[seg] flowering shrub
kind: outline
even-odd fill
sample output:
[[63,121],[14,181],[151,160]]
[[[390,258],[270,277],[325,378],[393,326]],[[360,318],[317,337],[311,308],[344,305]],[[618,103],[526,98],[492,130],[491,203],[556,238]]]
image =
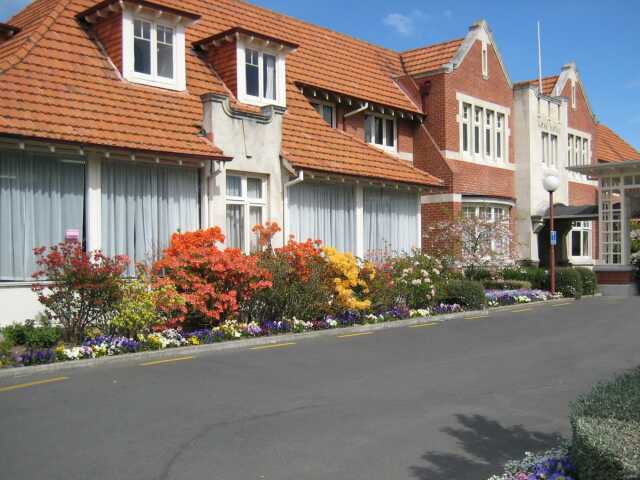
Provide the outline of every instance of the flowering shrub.
[[[315,241],[297,242],[292,237],[284,247],[276,249],[268,248],[260,254],[258,266],[269,273],[272,286],[255,293],[250,302],[245,303],[244,310],[250,318],[261,322],[268,321],[274,322],[283,318],[297,318],[307,321],[312,321],[326,316],[332,312],[334,294],[330,267],[322,256],[319,242]],[[271,242],[262,232],[263,241]]]
[[181,309],[186,301],[175,291],[175,286],[168,284],[154,289],[144,268],[138,267],[138,278],[124,283],[123,288],[123,297],[117,307],[117,313],[111,322],[109,330],[114,333],[132,338],[142,333],[147,334],[162,324],[166,324],[169,319],[166,314]]
[[37,282],[32,288],[38,295],[39,301],[45,306],[47,314],[51,319],[63,326],[65,340],[78,343],[83,340],[86,330],[91,327],[106,327],[117,312],[117,306],[122,298],[122,275],[130,262],[126,256],[107,257],[100,252],[84,252],[81,244],[74,241],[68,241],[49,248],[42,247],[34,250],[40,270],[32,275],[38,280],[48,280],[53,283],[46,285]]
[[365,298],[369,291],[369,287],[368,282],[375,278],[375,268],[370,264],[366,264],[361,268],[353,254],[339,252],[335,249],[330,247],[323,247],[322,250],[330,266],[334,269],[336,276],[334,279],[334,283],[337,302],[346,309],[363,311],[371,308],[371,300]]
[[177,233],[172,236],[170,246],[165,250],[164,255],[154,266],[154,272],[157,276],[156,287],[167,287],[172,288],[185,299],[185,305],[174,312],[173,320],[168,325],[179,326],[188,320],[196,324],[207,324],[214,325],[236,313],[243,302],[248,302],[256,292],[271,286],[268,272],[258,266],[258,257],[244,255],[237,249],[220,250],[216,244],[224,242],[224,237],[219,227],[187,233]]
[[393,261],[393,273],[394,280],[398,293],[408,307],[416,309],[431,306],[435,300],[438,291],[446,280],[442,263],[437,259],[425,254],[416,249],[410,254],[400,256]]

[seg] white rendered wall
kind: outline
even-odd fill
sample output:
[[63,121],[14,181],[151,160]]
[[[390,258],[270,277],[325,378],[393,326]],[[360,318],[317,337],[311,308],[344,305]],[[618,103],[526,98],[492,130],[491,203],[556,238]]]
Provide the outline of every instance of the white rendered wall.
[[0,284],[0,327],[6,326],[16,322],[23,322],[28,319],[34,319],[38,313],[43,311],[42,305],[38,302],[36,294],[31,291],[31,286],[26,284],[21,283],[19,284]]

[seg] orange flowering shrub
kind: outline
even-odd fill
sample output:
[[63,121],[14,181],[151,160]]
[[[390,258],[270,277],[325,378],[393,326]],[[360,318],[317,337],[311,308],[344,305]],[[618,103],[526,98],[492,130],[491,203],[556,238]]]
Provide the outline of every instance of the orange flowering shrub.
[[173,327],[180,326],[187,320],[193,323],[215,325],[236,313],[242,303],[247,302],[258,292],[271,286],[269,272],[258,266],[258,256],[245,256],[239,249],[219,249],[218,244],[224,242],[224,236],[218,226],[210,229],[193,232],[173,234],[169,248],[165,250],[163,258],[156,262],[153,269],[158,287],[169,286],[185,299],[185,307],[175,312],[169,326]]
[[272,240],[275,235],[282,230],[276,222],[266,222],[264,226],[259,224],[254,226],[252,230],[258,237],[258,243],[261,248],[272,249]]

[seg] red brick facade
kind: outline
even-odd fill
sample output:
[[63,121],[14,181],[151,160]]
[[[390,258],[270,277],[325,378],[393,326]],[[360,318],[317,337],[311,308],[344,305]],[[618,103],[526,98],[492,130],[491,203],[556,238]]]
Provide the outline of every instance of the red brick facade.
[[231,91],[233,95],[237,97],[237,49],[236,40],[230,42],[224,41],[217,47],[212,46],[207,50],[206,55],[207,62],[214,67],[216,71],[226,85]]

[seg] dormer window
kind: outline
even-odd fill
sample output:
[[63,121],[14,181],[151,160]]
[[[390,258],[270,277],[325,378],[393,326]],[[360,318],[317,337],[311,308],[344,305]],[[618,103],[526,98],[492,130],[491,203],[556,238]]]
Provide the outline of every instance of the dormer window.
[[129,14],[125,10],[123,29],[124,76],[128,81],[178,90],[183,90],[185,86],[184,35],[184,28],[167,18],[162,22],[148,17]]
[[262,48],[258,45],[245,46],[241,38],[239,42],[240,47],[238,51],[238,96],[240,101],[256,105],[276,104],[284,106],[286,92],[285,87],[284,56],[275,49]]
[[239,27],[235,27],[192,43],[195,50],[199,52],[203,59],[212,65],[219,74],[224,82],[240,102],[257,106],[275,105],[286,108],[286,84],[285,57],[299,46],[290,42]]
[[376,114],[365,114],[365,141],[370,144],[377,146],[385,150],[396,152],[396,122],[394,117]]
[[335,109],[335,105],[332,103],[321,101],[317,101],[315,100],[310,102],[315,110],[320,114],[327,124],[335,128],[336,126]]
[[85,23],[89,24],[114,64],[120,71],[125,80],[135,83],[181,91],[186,89],[185,52],[185,28],[199,19],[199,15],[162,5],[156,4],[149,0],[129,0],[125,2],[114,0],[105,0],[77,15],[78,19]]

